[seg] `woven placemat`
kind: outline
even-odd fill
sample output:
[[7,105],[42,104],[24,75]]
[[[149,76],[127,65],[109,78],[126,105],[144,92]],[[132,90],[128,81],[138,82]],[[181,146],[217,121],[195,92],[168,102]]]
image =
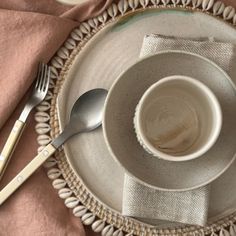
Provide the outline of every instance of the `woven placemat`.
[[[50,88],[45,101],[38,106],[35,118],[37,122],[36,129],[38,135],[39,151],[51,141],[60,132],[56,105],[56,100],[61,87],[66,79],[66,76],[76,56],[84,46],[94,35],[111,22],[116,21],[126,16],[131,13],[133,14],[150,9],[180,9],[188,11],[200,11],[223,20],[229,24],[236,25],[236,18],[235,9],[230,6],[225,6],[221,1],[207,0],[121,0],[118,4],[113,4],[99,16],[88,20],[80,24],[80,26],[72,31],[69,37],[50,62],[52,69]],[[71,208],[74,215],[81,218],[83,224],[90,225],[95,232],[101,232],[103,236],[123,236],[124,234],[133,235],[213,235],[227,236],[230,235],[236,235],[236,212],[210,224],[206,227],[191,226],[187,226],[165,229],[159,229],[131,218],[125,217],[109,208],[98,201],[79,179],[67,162],[62,148],[56,154],[47,161],[44,166],[48,169],[48,176],[52,181],[53,187],[58,190],[59,197],[64,200],[66,207]]]

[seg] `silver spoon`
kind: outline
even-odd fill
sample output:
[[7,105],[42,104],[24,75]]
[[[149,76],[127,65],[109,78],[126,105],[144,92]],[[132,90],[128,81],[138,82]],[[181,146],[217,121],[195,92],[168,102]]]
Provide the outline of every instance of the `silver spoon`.
[[95,129],[100,126],[102,122],[104,105],[107,94],[107,90],[103,89],[93,89],[81,95],[75,103],[72,109],[69,123],[65,126],[64,130],[60,133],[58,137],[56,138],[49,144],[28,164],[11,182],[4,187],[0,193],[0,205],[16,190],[46,161],[59,147],[71,137],[76,134],[91,131]]

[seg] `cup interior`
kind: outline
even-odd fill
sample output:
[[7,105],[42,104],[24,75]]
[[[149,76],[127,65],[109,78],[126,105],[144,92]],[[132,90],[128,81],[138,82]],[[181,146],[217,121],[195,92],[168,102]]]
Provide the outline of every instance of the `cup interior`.
[[149,88],[142,97],[137,108],[137,126],[136,131],[143,145],[155,156],[170,160],[187,160],[195,158],[203,154],[213,145],[217,138],[221,129],[222,119],[221,109],[218,101],[214,94],[202,83],[192,78],[184,76],[171,76],[160,80]]

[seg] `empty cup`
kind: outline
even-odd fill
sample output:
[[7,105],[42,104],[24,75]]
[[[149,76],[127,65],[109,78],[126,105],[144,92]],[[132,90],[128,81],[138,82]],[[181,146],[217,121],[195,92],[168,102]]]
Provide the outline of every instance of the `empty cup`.
[[143,95],[136,108],[134,119],[134,125],[138,140],[145,150],[154,156],[165,160],[174,161],[184,161],[193,159],[202,155],[210,149],[214,144],[219,136],[222,124],[222,114],[220,105],[216,97],[213,93],[207,86],[195,79],[186,76],[178,75],[166,77],[153,84]]

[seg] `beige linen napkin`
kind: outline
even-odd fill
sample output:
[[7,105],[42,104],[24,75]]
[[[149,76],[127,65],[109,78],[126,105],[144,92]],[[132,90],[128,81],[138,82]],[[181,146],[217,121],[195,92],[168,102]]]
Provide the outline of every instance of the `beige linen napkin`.
[[[174,192],[156,190],[150,187],[147,187],[138,182],[133,178],[128,175],[125,176],[123,195],[123,200],[122,213],[127,216],[145,219],[145,220],[153,223],[153,220],[164,220],[188,224],[205,225],[207,220],[209,201],[210,185],[199,188],[194,190],[181,192],[174,191]],[[229,43],[216,42],[214,39],[190,39],[169,37],[154,34],[145,36],[141,50],[140,57],[143,57],[154,54],[160,51],[169,50],[180,50],[187,51],[199,54],[210,59],[227,71],[229,70],[233,63],[234,45]]]

